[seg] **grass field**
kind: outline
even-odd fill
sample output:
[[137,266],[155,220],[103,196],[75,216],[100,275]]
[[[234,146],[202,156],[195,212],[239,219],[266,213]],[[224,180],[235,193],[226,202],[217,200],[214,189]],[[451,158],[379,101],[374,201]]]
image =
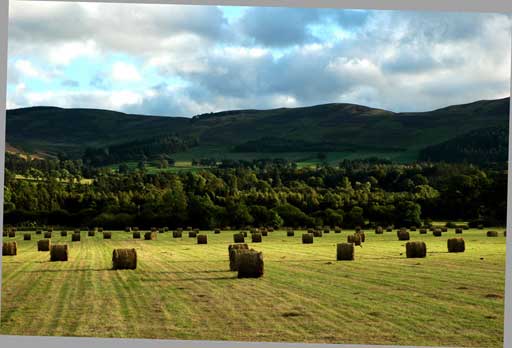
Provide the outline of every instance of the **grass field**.
[[[71,242],[71,236],[63,237],[56,231],[52,243],[67,242],[70,246],[70,261],[50,263],[48,252],[37,252],[36,241],[42,237],[34,234],[32,241],[23,241],[22,232],[17,232],[18,256],[3,256],[1,334],[195,339],[209,340],[264,341],[498,347],[502,347],[504,310],[505,242],[502,228],[497,238],[485,237],[485,230],[470,230],[463,233],[466,244],[466,253],[447,253],[446,240],[457,236],[452,229],[439,237],[411,232],[411,240],[425,240],[429,252],[425,259],[406,259],[404,242],[397,240],[395,231],[377,235],[372,231],[366,232],[366,241],[362,248],[356,247],[356,261],[335,261],[335,243],[344,242],[351,231],[326,234],[309,245],[300,244],[302,231],[296,231],[295,237],[286,237],[286,231],[273,232],[260,243],[249,245],[264,253],[265,275],[258,279],[237,279],[235,272],[229,272],[227,246],[232,243],[232,231],[225,231],[216,235],[208,231],[208,244],[199,246],[185,231],[183,239],[172,239],[172,232],[160,233],[157,241],[133,240],[131,233],[113,232],[113,240],[103,240],[101,232],[90,238],[82,231],[82,242]],[[110,271],[113,248],[136,247],[138,255],[138,268],[134,271]]]

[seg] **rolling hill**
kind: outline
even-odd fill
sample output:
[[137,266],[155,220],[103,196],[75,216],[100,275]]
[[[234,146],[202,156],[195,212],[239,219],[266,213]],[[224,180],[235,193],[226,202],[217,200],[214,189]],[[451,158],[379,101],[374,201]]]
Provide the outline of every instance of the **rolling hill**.
[[[82,158],[86,150],[98,154],[105,154],[105,161],[114,163],[118,160],[139,160],[141,156],[154,157],[163,153],[187,159],[215,156],[219,158],[257,158],[280,157],[299,158],[318,152],[338,154],[332,158],[375,156],[407,160],[418,159],[428,147],[430,159],[437,158],[434,152],[438,149],[446,151],[455,147],[437,145],[477,134],[478,130],[491,128],[508,129],[510,98],[506,98],[451,106],[427,112],[409,113],[399,113],[352,104],[329,104],[297,108],[283,108],[268,110],[237,110],[198,115],[191,118],[179,117],[162,117],[126,114],[112,111],[89,109],[65,109],[53,107],[37,107],[7,110],[7,143],[25,152],[45,156],[55,156],[59,153],[71,158]],[[500,137],[509,132],[487,132],[471,144],[472,151],[479,151],[477,146],[492,146],[497,133]],[[506,150],[507,139],[499,139],[499,151]]]

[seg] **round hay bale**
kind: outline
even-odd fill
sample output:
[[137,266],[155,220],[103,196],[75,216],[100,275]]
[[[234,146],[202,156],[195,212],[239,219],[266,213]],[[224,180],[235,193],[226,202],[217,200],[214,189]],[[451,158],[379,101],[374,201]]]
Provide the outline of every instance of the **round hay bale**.
[[269,231],[267,232],[274,232],[274,228],[273,227],[269,227],[267,230]]
[[242,231],[244,232],[241,232],[245,238],[246,237],[248,236],[248,232],[246,231]]
[[126,227],[125,230],[125,232],[131,232],[132,230],[132,228],[130,227]]
[[305,244],[313,244],[314,236],[312,233],[304,233],[306,234],[302,234],[302,243]]
[[[196,238],[197,236],[197,232],[195,231],[189,231],[188,233],[188,237],[191,238]],[[173,234],[174,236],[174,231]],[[176,232],[178,232],[177,230]]]
[[240,253],[237,257],[238,261],[238,278],[258,278],[264,275],[264,265],[263,256],[262,252],[258,252],[254,250],[249,251]]
[[357,233],[357,232],[353,235],[354,237],[353,241],[354,245],[360,246],[362,242],[361,233]]
[[412,226],[408,229],[410,229],[410,231],[416,231],[417,229],[417,227],[416,226]]
[[230,271],[238,271],[238,254],[245,251],[248,251],[249,249],[247,244],[232,244],[234,245],[229,245],[228,250],[229,255]]
[[207,235],[197,235],[197,244],[207,244]]
[[170,229],[166,226],[164,228],[163,226],[163,231],[166,232]]
[[188,230],[186,231],[190,231],[194,229],[190,226],[189,225],[186,229]]
[[141,237],[141,235],[139,231],[136,231],[132,233],[133,239],[140,239]]
[[406,254],[407,258],[422,258],[426,257],[426,245],[424,242],[416,241],[414,242],[407,242],[406,245]]
[[266,230],[261,230],[261,236],[268,236],[268,231]]
[[347,238],[347,243],[354,243],[355,239],[355,235],[348,235]]
[[258,233],[253,233],[251,237],[252,237],[252,242],[255,243],[261,243],[262,241],[262,234]]
[[10,231],[9,233],[8,231],[8,236],[11,238],[15,238],[16,236],[16,232],[14,231]]
[[45,232],[44,234],[44,238],[49,239],[53,238],[52,237],[52,232]]
[[401,241],[406,240],[410,240],[410,235],[408,231],[406,230],[402,230],[401,228],[401,230],[397,232],[398,241],[399,240]]
[[244,243],[244,234],[242,233],[236,233],[233,235],[234,241],[234,243]]
[[365,242],[365,233],[362,231],[355,233],[358,234],[361,241],[361,242]]
[[151,232],[156,232],[159,230],[155,227],[151,227]]
[[103,227],[99,227],[98,226],[97,231],[102,233],[104,231]]
[[323,234],[321,230],[314,230],[313,236],[316,237],[323,237]]
[[468,225],[464,225],[462,226],[463,230],[469,230],[469,226]]
[[82,231],[78,228],[76,228],[75,230],[74,228],[74,233],[79,233]]
[[452,253],[453,252],[457,253],[458,252],[464,252],[465,250],[465,242],[463,238],[450,238],[452,239],[448,239],[447,244],[448,252]]
[[157,233],[155,232],[146,232],[144,235],[144,239],[147,240],[157,240]]
[[325,234],[329,234],[330,233],[330,229],[324,229],[323,232]]
[[79,242],[81,238],[81,235],[79,233],[75,233],[73,234],[72,235],[72,242],[76,242],[77,241]]
[[26,241],[30,241],[31,239],[31,234],[29,233],[25,233],[24,236],[24,240]]
[[337,255],[336,259],[339,261],[346,260],[354,260],[354,244],[352,243],[340,243],[338,244],[337,245]]
[[41,235],[42,234],[42,230],[37,230],[36,233],[36,235]]
[[[182,238],[182,231],[173,231],[173,238]],[[197,231],[189,231],[189,237],[191,232],[193,233],[196,233],[197,235]]]
[[487,237],[498,237],[498,232],[496,231],[488,231],[487,233]]
[[423,228],[422,228],[419,230],[420,234],[427,234],[427,229]]
[[132,231],[139,231],[139,228],[137,227],[132,227]]
[[114,249],[113,254],[112,261],[114,270],[129,269],[134,270],[137,266],[137,255],[136,250],[132,248],[133,249]]
[[446,227],[442,227],[441,230],[443,232],[448,232],[448,228]]
[[341,233],[342,230],[341,227],[337,226],[334,228],[334,233]]
[[180,227],[175,230],[179,231],[183,231],[183,228]]
[[6,242],[8,241],[2,243],[2,255],[5,256],[16,256],[17,254],[17,243],[14,241]]
[[50,260],[51,262],[60,261],[68,261],[68,247],[67,243],[62,245],[51,245],[50,252]]
[[383,234],[383,230],[382,226],[378,226],[375,230],[375,234]]
[[355,232],[360,232],[361,230],[361,226],[356,226],[355,228]]
[[90,230],[89,232],[88,230],[88,236],[90,237],[94,237],[95,235],[95,231],[94,230]]
[[392,226],[388,226],[386,229],[387,232],[392,232],[393,228]]
[[463,233],[463,229],[461,228],[456,228],[455,231],[456,234],[462,234]]
[[481,224],[480,225],[479,224],[477,228],[479,229],[482,230],[484,229],[484,226]]
[[51,243],[49,239],[41,239],[43,240],[39,240],[37,244],[38,247],[38,251],[49,251],[50,249]]
[[103,239],[111,239],[112,237],[112,232],[103,232]]
[[60,233],[61,237],[66,237],[67,235],[67,231],[61,231]]
[[221,230],[217,228],[214,230],[214,234],[220,234],[221,232]]
[[441,229],[437,228],[435,230],[434,228],[433,235],[437,237],[438,237],[442,236],[442,232]]
[[294,231],[292,230],[288,231],[287,232],[287,237],[293,237],[294,235]]

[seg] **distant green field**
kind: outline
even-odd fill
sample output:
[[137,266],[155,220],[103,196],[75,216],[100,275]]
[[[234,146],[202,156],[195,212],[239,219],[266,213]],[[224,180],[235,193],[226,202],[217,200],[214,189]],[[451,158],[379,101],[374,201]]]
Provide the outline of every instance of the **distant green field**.
[[[1,335],[46,335],[252,341],[309,342],[360,344],[382,344],[444,346],[502,347],[504,311],[505,239],[501,227],[497,238],[486,237],[485,230],[467,230],[462,235],[466,242],[466,253],[447,253],[446,240],[457,236],[452,229],[438,237],[411,232],[411,240],[426,241],[429,255],[423,259],[406,259],[404,241],[398,241],[395,231],[378,235],[369,230],[362,248],[356,247],[355,261],[336,261],[336,243],[345,242],[350,231],[326,234],[309,245],[301,244],[301,231],[296,231],[295,237],[286,237],[286,231],[272,232],[259,243],[249,243],[251,247],[264,253],[265,275],[258,279],[237,279],[236,273],[229,271],[227,247],[233,240],[233,231],[224,231],[220,234],[201,232],[208,235],[208,245],[198,245],[185,231],[182,239],[173,239],[171,233],[158,234],[158,241],[133,240],[131,233],[115,231],[112,240],[103,240],[101,232],[90,238],[82,231],[82,242],[70,242],[71,237],[61,237],[56,231],[51,243],[69,243],[71,259],[67,262],[49,262],[48,252],[37,252],[36,243],[42,236],[34,234],[31,241],[23,241],[22,232],[17,232],[18,256],[3,256]],[[138,270],[113,271],[110,267],[113,248],[137,248]]]

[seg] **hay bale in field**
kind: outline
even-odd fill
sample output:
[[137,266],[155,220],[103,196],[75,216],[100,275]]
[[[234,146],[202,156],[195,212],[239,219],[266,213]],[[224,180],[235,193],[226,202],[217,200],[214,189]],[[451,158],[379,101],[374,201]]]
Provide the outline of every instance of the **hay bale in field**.
[[468,225],[464,225],[462,226],[463,230],[469,230],[469,226]]
[[264,268],[263,253],[252,250],[249,251],[240,253],[237,257],[238,269],[238,278],[258,278],[264,275]]
[[354,243],[355,239],[355,235],[348,235],[347,238],[347,243]]
[[[173,231],[173,238],[182,238],[182,231]],[[189,235],[190,237],[190,233],[196,233],[197,235],[197,231],[189,231]]]
[[90,237],[94,237],[95,236],[95,232],[93,229],[92,231],[88,231],[88,236]]
[[334,233],[341,233],[342,230],[341,227],[337,226],[334,228]]
[[484,226],[481,224],[480,225],[479,224],[477,228],[479,229],[482,230],[484,229]]
[[323,232],[325,234],[329,234],[330,233],[330,229],[324,229]]
[[446,227],[442,227],[441,230],[443,232],[448,232],[448,228]]
[[131,232],[132,230],[132,228],[130,227],[126,227],[125,230],[125,232]]
[[427,229],[423,228],[421,228],[419,232],[421,233],[419,234],[427,234]]
[[403,240],[410,240],[410,235],[408,231],[406,230],[402,230],[401,228],[401,230],[397,232],[397,234],[398,240],[402,241]]
[[139,231],[136,231],[132,233],[133,240],[134,239],[140,239],[141,237],[141,235]]
[[112,237],[112,232],[103,232],[103,239],[111,239]]
[[362,231],[356,233],[359,237],[361,241],[361,242],[365,242],[365,233]]
[[388,226],[386,229],[387,232],[392,232],[393,228],[392,226]]
[[179,231],[183,231],[183,228],[180,227],[175,230]]
[[248,236],[248,232],[246,231],[242,231],[244,232],[241,232],[245,238],[246,237]]
[[255,243],[261,243],[262,241],[262,234],[260,233],[255,233],[251,235],[252,239],[252,242]]
[[78,233],[74,233],[73,235],[72,233],[72,242],[80,241],[81,237],[82,236]]
[[37,235],[41,235],[42,234],[42,230],[37,230],[36,233]]
[[8,241],[2,243],[2,255],[5,256],[16,256],[17,254],[17,243],[14,241],[6,242]]
[[105,232],[104,231],[103,227],[99,227],[98,226],[97,231],[103,233],[101,232]]
[[14,238],[16,237],[16,233],[15,231],[12,231],[8,232],[8,237],[10,238]]
[[81,229],[80,228],[76,228],[75,230],[74,228],[74,233],[80,233],[81,231]]
[[197,244],[207,244],[207,235],[197,235]]
[[268,231],[266,230],[262,230],[261,233],[262,236],[268,236]]
[[274,232],[274,228],[272,227],[268,227],[267,231],[268,229],[268,232]]
[[408,229],[410,229],[410,231],[416,231],[417,229],[417,227],[416,226],[412,226]]
[[229,245],[228,249],[230,265],[230,271],[238,271],[238,256],[240,253],[248,251],[249,249],[247,244],[232,244],[234,245]]
[[361,234],[356,232],[353,236],[354,236],[353,241],[354,244],[358,246],[360,246],[362,242]]
[[51,245],[50,252],[50,261],[54,262],[57,261],[68,261],[68,247],[67,243],[62,245]]
[[448,252],[464,252],[465,250],[465,242],[463,238],[450,238],[452,239],[448,239],[447,244]]
[[455,231],[456,234],[462,234],[463,233],[463,229],[461,228],[456,228]]
[[310,233],[304,233],[306,234],[302,234],[302,243],[305,244],[313,244],[314,235]]
[[48,227],[46,231],[47,232],[53,232],[53,227]]
[[31,240],[31,234],[29,233],[25,233],[24,235],[24,239],[25,241],[30,240]]
[[190,231],[194,229],[190,226],[189,225],[186,229],[188,230],[186,231]]
[[155,227],[151,227],[151,232],[156,232],[159,230]]
[[197,232],[195,231],[189,231],[188,233],[188,237],[191,238],[196,238],[197,236]]
[[375,233],[378,234],[383,234],[383,230],[382,226],[378,226],[375,230]]
[[137,266],[137,255],[136,250],[132,248],[133,249],[114,249],[113,254],[112,261],[114,270],[129,269],[134,270]]
[[61,237],[66,237],[67,235],[67,231],[61,231],[60,233]]
[[337,245],[337,254],[336,258],[338,261],[347,260],[354,260],[354,244],[350,243],[340,243],[338,244]]
[[487,237],[498,237],[498,232],[496,231],[488,231],[487,233]]
[[287,236],[289,237],[293,237],[294,235],[294,231],[293,230],[289,230],[288,232],[287,230]]
[[433,230],[433,235],[437,237],[442,236],[442,233],[441,229],[437,228]]
[[323,234],[321,230],[314,230],[313,235],[315,237],[323,237]]
[[234,241],[234,243],[244,243],[244,234],[242,233],[236,233],[233,235]]
[[355,232],[357,232],[361,231],[361,226],[356,226],[355,228]]
[[52,237],[52,232],[45,232],[44,234],[44,238],[51,239]]
[[214,230],[214,234],[220,234],[221,232],[221,230],[217,228]]
[[406,254],[407,258],[422,258],[426,257],[426,245],[424,242],[416,241],[414,242],[407,242],[406,245]]
[[137,227],[132,227],[132,231],[139,231],[139,228]]
[[2,234],[3,237],[8,237],[8,233],[5,229]]
[[147,240],[157,240],[157,233],[155,232],[146,232],[144,235],[144,239]]
[[37,244],[38,247],[38,251],[49,251],[50,249],[51,243],[49,239],[41,239],[43,240],[39,240]]

